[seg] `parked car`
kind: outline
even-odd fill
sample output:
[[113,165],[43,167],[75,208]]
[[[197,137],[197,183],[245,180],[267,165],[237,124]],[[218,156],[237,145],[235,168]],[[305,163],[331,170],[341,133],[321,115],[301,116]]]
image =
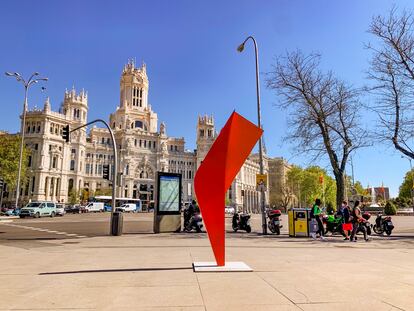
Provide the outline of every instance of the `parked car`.
[[29,203],[24,207],[21,209],[20,214],[20,218],[31,217],[37,218],[46,216],[53,217],[56,215],[56,204],[53,202],[41,201],[37,201],[39,202],[33,202]]
[[91,202],[85,206],[84,209],[87,212],[104,212],[104,203],[102,202]]
[[78,214],[79,213],[83,213],[85,212],[84,207],[83,207],[79,204],[75,204],[73,205],[69,205],[65,207],[65,212],[68,213]]
[[56,215],[62,216],[66,215],[64,214],[66,213],[64,204],[56,204]]
[[21,208],[20,210],[20,208],[16,208],[16,209],[11,208],[9,209],[8,209],[4,212],[3,212],[5,216],[19,216]]
[[228,206],[226,206],[225,209],[225,213],[230,214],[234,214],[235,210],[234,207]]
[[127,212],[135,212],[137,207],[135,203],[126,203],[124,204],[123,204],[119,207],[117,207],[116,211]]

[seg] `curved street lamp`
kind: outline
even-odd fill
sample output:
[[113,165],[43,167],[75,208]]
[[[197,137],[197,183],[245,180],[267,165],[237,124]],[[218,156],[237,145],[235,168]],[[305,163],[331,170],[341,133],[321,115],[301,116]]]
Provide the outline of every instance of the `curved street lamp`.
[[[260,95],[259,72],[258,50],[257,43],[253,36],[248,36],[243,43],[238,46],[237,51],[239,52],[243,52],[246,43],[250,38],[253,42],[255,51],[256,79],[256,83],[257,103],[258,127],[262,129],[261,122],[261,118]],[[266,216],[265,205],[265,191],[262,186],[260,190],[261,194],[261,200],[262,222],[262,232],[264,235],[267,234]],[[264,173],[263,157],[262,140],[262,135],[259,140],[259,156],[260,174]]]
[[22,163],[23,149],[25,130],[25,122],[27,107],[27,100],[28,90],[32,85],[37,83],[40,81],[48,81],[48,78],[44,78],[42,77],[38,78],[39,74],[38,72],[34,72],[27,81],[17,72],[12,73],[10,72],[5,72],[5,75],[11,77],[15,77],[17,81],[23,83],[25,89],[24,100],[23,115],[21,127],[21,140],[20,149],[19,164],[17,180],[16,191],[16,195],[15,208],[17,208],[20,194],[20,187],[21,171]]

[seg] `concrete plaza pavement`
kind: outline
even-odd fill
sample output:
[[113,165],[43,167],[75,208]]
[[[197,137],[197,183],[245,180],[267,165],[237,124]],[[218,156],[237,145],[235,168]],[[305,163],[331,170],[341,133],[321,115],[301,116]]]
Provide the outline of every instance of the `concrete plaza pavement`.
[[[374,237],[372,241],[353,243],[342,241],[341,237],[329,237],[327,242],[290,238],[285,235],[264,237],[257,234],[227,233],[227,261],[243,261],[253,268],[255,272],[235,273],[194,273],[191,266],[193,261],[212,261],[213,257],[206,233],[153,234],[144,232],[124,235],[120,237],[99,236],[82,238],[67,236],[57,239],[46,239],[11,241],[0,241],[0,310],[414,310],[414,233],[407,224],[404,233],[395,237]],[[9,234],[10,223],[0,223],[0,233]],[[407,217],[400,221],[406,224],[414,223],[414,217]],[[12,222],[29,226],[30,220]],[[51,221],[41,219],[45,225]],[[67,221],[74,221],[69,217]]]

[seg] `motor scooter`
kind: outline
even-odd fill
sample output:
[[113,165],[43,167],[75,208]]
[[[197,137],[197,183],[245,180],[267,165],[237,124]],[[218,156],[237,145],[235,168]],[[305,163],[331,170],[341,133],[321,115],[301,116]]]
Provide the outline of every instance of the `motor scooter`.
[[238,212],[235,212],[232,219],[232,227],[235,233],[236,232],[239,230],[244,230],[248,233],[252,232],[251,231],[250,221],[251,215],[246,213],[239,214]]
[[184,221],[184,231],[189,232],[190,232],[194,229],[197,233],[203,232],[202,231],[203,224],[201,215],[198,213],[197,213],[193,215],[186,221]]
[[394,230],[394,225],[393,225],[391,216],[386,216],[384,217],[381,213],[379,214],[378,214],[374,224],[373,229],[375,233],[381,235],[385,232],[388,236],[391,235],[393,228]]
[[280,224],[281,218],[280,220],[281,212],[280,210],[269,210],[267,213],[268,219],[269,217],[268,226],[269,230],[273,233],[275,233],[278,235],[280,235],[280,230],[283,226]]

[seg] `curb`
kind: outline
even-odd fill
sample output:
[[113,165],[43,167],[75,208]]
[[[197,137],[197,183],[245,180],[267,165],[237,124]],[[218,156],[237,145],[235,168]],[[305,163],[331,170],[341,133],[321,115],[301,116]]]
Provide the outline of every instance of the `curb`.
[[0,216],[0,221],[5,220],[18,219],[21,217],[17,216]]

